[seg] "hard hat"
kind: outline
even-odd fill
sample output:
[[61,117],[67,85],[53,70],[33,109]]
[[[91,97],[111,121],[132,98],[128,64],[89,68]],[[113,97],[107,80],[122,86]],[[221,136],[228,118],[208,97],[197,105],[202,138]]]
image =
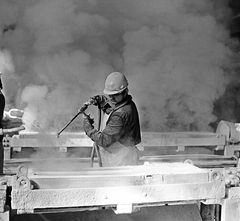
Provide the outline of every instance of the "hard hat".
[[105,82],[104,94],[111,95],[120,93],[126,89],[128,85],[128,82],[124,74],[123,74],[119,72],[113,72],[109,74],[106,79]]

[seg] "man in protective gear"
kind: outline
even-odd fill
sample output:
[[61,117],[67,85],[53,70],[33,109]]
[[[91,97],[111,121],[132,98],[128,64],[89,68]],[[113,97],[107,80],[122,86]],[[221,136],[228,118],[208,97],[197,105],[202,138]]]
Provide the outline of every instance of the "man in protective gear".
[[141,142],[141,138],[139,118],[138,112],[135,104],[132,99],[131,95],[128,94],[128,82],[124,74],[117,72],[110,73],[105,81],[104,95],[98,95],[94,97],[95,103],[104,113],[104,118],[102,122],[100,130],[94,129],[93,122],[89,117],[84,117],[83,126],[85,132],[99,147],[103,166],[113,166],[136,165],[139,163],[139,151],[136,146]]

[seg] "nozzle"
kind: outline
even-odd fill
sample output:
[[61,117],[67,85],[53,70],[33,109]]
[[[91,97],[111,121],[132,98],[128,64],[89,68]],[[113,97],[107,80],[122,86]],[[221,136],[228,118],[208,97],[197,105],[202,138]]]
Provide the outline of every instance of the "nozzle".
[[79,111],[77,112],[82,113],[87,109],[90,104],[85,103],[79,110]]
[[79,110],[80,113],[83,113],[88,107],[89,106],[93,104],[95,104],[95,102],[96,102],[94,98],[91,98],[86,102],[84,104]]
[[97,100],[98,102],[99,96],[100,95],[95,95],[97,96],[92,97],[86,102],[84,103],[89,106],[89,105],[96,104]]

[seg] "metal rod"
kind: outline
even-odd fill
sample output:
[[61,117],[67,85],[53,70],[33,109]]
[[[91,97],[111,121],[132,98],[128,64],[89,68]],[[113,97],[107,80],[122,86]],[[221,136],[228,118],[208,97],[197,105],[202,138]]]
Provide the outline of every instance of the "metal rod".
[[65,126],[57,133],[57,137],[59,137],[62,132],[72,123],[79,114],[81,114],[79,111]]
[[85,112],[85,111],[88,107],[90,104],[91,103],[85,103],[84,105],[79,111],[66,125],[57,133],[57,137],[59,137],[62,132],[77,118],[79,114],[85,114],[83,115],[88,116]]

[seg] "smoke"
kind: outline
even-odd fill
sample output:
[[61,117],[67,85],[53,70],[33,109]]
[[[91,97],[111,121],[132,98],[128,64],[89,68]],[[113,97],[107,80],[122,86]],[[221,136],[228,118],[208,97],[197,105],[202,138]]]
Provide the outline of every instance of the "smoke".
[[14,70],[14,68],[11,55],[9,52],[10,51],[5,50],[1,50],[3,51],[0,51],[0,73],[4,73],[13,72]]
[[[225,0],[170,0],[120,0],[91,0],[87,1],[65,0],[37,0],[15,1],[0,0],[0,43],[4,53],[11,54],[13,67],[4,80],[4,85],[7,99],[11,104],[25,109],[25,118],[30,130],[56,130],[62,127],[73,115],[83,102],[93,95],[102,92],[106,75],[113,71],[124,71],[129,81],[129,90],[138,106],[143,130],[169,131],[192,130],[210,130],[209,124],[217,120],[213,113],[214,103],[224,92],[227,85],[233,79],[230,71],[233,52],[230,47],[231,41],[227,27],[230,15],[230,10]],[[74,129],[81,129],[81,121],[76,121]],[[2,68],[2,56],[0,62]]]

